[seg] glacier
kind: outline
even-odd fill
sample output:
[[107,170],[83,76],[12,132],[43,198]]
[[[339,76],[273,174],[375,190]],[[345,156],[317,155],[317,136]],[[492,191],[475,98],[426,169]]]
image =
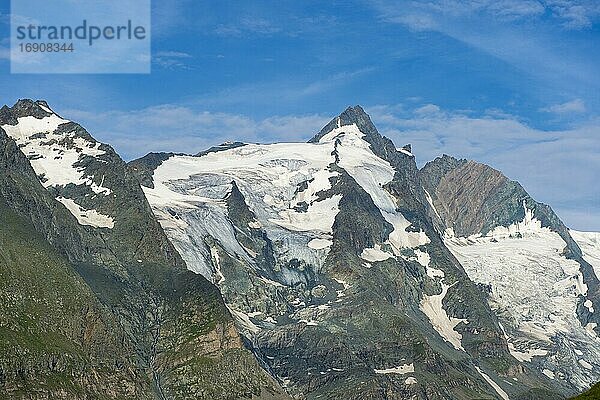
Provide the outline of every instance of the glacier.
[[499,226],[484,235],[479,234],[466,237],[455,237],[450,228],[446,233],[444,242],[464,267],[470,279],[490,289],[490,306],[499,316],[511,353],[517,360],[534,364],[536,368],[552,379],[568,379],[583,388],[595,382],[600,365],[600,341],[595,332],[583,326],[577,318],[577,306],[580,296],[585,296],[588,289],[584,282],[579,263],[566,257],[563,252],[567,244],[558,234],[545,227],[534,216],[532,210],[526,209],[524,219],[507,227]]

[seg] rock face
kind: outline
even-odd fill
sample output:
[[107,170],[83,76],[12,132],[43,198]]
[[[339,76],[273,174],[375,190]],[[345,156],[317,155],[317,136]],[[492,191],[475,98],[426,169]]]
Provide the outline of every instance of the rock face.
[[[432,199],[432,213],[440,222],[440,231],[445,232],[444,241],[461,263],[472,280],[486,287],[489,293],[488,300],[502,324],[512,355],[541,371],[561,385],[582,389],[598,381],[600,362],[600,345],[598,337],[599,283],[593,268],[588,262],[595,262],[597,252],[593,236],[574,232],[575,239],[549,206],[537,202],[516,182],[510,180],[497,170],[479,163],[443,156],[427,164],[420,172],[425,187]],[[586,246],[588,253],[583,253],[575,240]]]
[[[4,353],[0,365],[0,398],[140,398],[181,399],[193,397],[206,399],[269,398],[285,398],[277,384],[267,375],[244,347],[218,291],[210,282],[189,270],[157,222],[134,175],[110,146],[96,142],[82,127],[55,114],[44,101],[20,100],[15,106],[0,108],[0,197],[3,217],[2,270],[10,279],[8,285],[12,288],[32,282],[30,290],[21,295],[28,301],[20,301],[10,296],[2,302],[2,317],[10,322],[2,324],[3,344],[14,351]],[[25,252],[17,234],[32,236],[32,250],[40,248],[38,259]],[[54,277],[58,284],[49,288],[45,277]],[[15,301],[21,308],[10,307]]]
[[[458,204],[449,205],[447,214],[440,214],[437,187],[449,170],[467,163],[447,158],[447,165],[432,166],[430,175],[417,169],[410,145],[397,149],[391,141],[381,136],[366,113],[356,105],[335,118],[308,143],[225,146],[193,156],[150,156],[131,163],[130,167],[143,172],[143,190],[165,232],[191,269],[217,284],[245,339],[263,366],[296,398],[365,399],[471,399],[475,398],[526,399],[560,399],[582,387],[582,381],[554,379],[538,365],[516,358],[499,310],[490,307],[488,289],[469,276],[446,245],[444,233],[450,217],[461,220],[465,230],[493,228],[498,222],[479,221],[471,216],[462,216]],[[501,185],[501,178],[492,174],[475,181],[495,188]],[[500,222],[510,210],[489,213]],[[551,222],[553,215],[547,211],[544,221]],[[486,203],[480,199],[468,199],[477,204]],[[599,376],[594,366],[589,375]],[[574,245],[571,257],[578,257]]]

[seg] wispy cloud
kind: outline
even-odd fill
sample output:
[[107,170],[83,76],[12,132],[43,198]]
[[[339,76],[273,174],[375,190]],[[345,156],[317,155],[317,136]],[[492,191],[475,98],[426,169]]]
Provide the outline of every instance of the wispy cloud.
[[582,113],[586,112],[586,107],[584,101],[580,99],[574,99],[574,100],[559,104],[552,105],[548,107],[542,108],[541,111],[560,114]]
[[191,65],[187,62],[194,57],[188,53],[177,51],[158,51],[153,55],[152,60],[154,64],[167,69],[191,69]]
[[282,28],[276,25],[271,21],[265,18],[257,17],[249,17],[247,16],[242,18],[234,23],[224,24],[220,24],[213,30],[217,35],[238,37],[242,35],[250,33],[264,35],[270,35],[278,33],[282,31]]
[[377,68],[369,66],[353,70],[343,71],[319,79],[309,80],[303,80],[296,78],[276,79],[268,81],[258,81],[225,88],[196,97],[191,101],[196,105],[213,108],[229,107],[241,104],[251,104],[255,106],[273,107],[273,104],[293,104],[313,98],[325,92],[336,90],[353,83],[357,79],[374,72]]
[[180,33],[183,29],[184,31],[189,24],[187,11],[193,3],[193,0],[171,0],[167,2],[163,1],[152,1],[152,36],[161,38],[176,33]]
[[501,21],[531,20],[537,18],[542,18],[548,15],[561,21],[564,27],[568,29],[583,29],[591,27],[593,22],[600,17],[600,6],[596,0],[548,0],[544,1],[532,0],[434,0],[425,2],[411,1],[390,2],[385,0],[375,2],[383,13],[384,17],[390,21],[405,23],[415,29],[430,29],[440,26],[435,22],[440,16],[444,15],[450,18],[469,17],[477,15],[483,15]]
[[546,6],[559,18],[563,21],[563,26],[570,29],[583,29],[592,27],[594,21],[600,18],[600,3],[594,0],[581,0],[577,1],[569,0],[551,0],[546,2]]
[[400,24],[414,31],[435,31],[459,41],[507,63],[530,76],[543,80],[546,84],[566,90],[600,88],[600,80],[597,73],[597,63],[589,54],[584,45],[566,31],[570,29],[587,29],[600,20],[600,3],[594,0],[569,1],[563,0],[538,1],[534,0],[435,0],[423,2],[405,0],[396,2],[380,0],[372,3],[384,22]]

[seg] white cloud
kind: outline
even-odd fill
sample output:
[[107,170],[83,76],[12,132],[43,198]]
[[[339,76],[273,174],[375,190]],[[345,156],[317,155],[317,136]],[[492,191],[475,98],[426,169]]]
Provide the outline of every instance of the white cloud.
[[414,111],[415,114],[420,115],[434,115],[440,113],[440,107],[436,105],[432,104],[428,104],[418,108]]
[[586,112],[586,108],[584,100],[579,99],[574,99],[574,100],[559,104],[557,104],[541,109],[541,111],[559,114],[582,113]]
[[164,57],[183,58],[191,58],[193,57],[189,54],[184,52],[174,51],[160,51],[155,53],[156,58],[157,57]]
[[546,2],[547,7],[559,18],[563,20],[563,26],[569,29],[583,29],[592,27],[594,21],[600,17],[600,4],[595,0],[550,0]]

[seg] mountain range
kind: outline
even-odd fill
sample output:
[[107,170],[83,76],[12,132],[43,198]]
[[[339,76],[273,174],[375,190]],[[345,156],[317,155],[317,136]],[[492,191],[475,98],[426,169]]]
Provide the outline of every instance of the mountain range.
[[252,144],[232,141],[195,154],[153,153],[127,163],[108,145],[98,142],[83,127],[56,114],[45,101],[20,100],[13,106],[0,109],[0,377],[0,399],[124,399],[563,399],[581,392],[600,380],[600,259],[600,234],[569,230],[550,207],[532,199],[522,186],[487,165],[444,155],[418,168],[410,145],[399,147],[380,134],[361,106],[349,107],[306,143]]

